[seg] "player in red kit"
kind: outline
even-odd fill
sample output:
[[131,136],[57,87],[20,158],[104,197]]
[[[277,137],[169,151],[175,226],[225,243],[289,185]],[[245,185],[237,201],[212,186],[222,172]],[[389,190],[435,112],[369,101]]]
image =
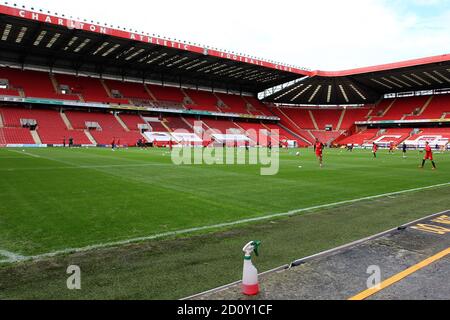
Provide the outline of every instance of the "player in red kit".
[[321,169],[323,166],[323,151],[324,145],[318,140],[320,139],[316,139],[316,141],[314,147],[317,159],[318,157],[320,164]]
[[422,162],[422,165],[418,168],[422,168],[423,170],[426,160],[430,160],[432,164],[433,168],[433,170],[436,170],[436,166],[433,158],[433,154],[431,146],[430,147],[429,142],[426,142],[426,145],[425,150],[426,154]]
[[394,153],[394,143],[392,142],[390,142],[389,147],[389,152],[390,154]]
[[375,159],[376,158],[377,158],[378,145],[375,143],[373,143],[373,146],[372,151]]

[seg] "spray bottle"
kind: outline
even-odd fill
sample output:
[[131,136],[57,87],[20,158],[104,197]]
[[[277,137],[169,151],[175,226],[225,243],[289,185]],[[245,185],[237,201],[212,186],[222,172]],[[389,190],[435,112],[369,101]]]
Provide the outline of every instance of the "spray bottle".
[[242,290],[243,294],[250,296],[257,295],[259,293],[258,272],[254,266],[252,262],[251,257],[252,253],[254,252],[256,256],[260,256],[258,251],[261,241],[252,241],[247,244],[243,249],[245,254],[244,259],[243,275]]

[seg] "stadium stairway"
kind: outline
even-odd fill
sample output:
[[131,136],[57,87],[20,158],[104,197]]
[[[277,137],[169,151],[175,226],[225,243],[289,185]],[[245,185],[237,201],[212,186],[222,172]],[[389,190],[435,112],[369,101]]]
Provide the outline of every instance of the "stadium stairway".
[[127,126],[119,116],[120,115],[114,114],[115,119],[116,119],[126,132],[130,132],[130,130]]
[[184,101],[185,103],[183,104],[187,104],[189,105],[193,104],[193,101],[187,93],[185,89],[181,88],[180,89],[180,90],[184,96],[185,97]]
[[105,82],[104,79],[100,79],[100,81],[109,98],[113,98],[111,91]]
[[340,129],[344,120],[346,113],[346,109],[343,109],[343,110],[340,117],[338,124],[336,128],[336,131],[340,131],[342,129]]
[[67,117],[65,113],[61,112],[60,111],[60,115],[68,130],[73,130],[73,127],[70,121]]
[[49,76],[52,84],[54,88],[55,92],[60,92],[59,87],[59,85],[53,73],[50,73]]
[[408,114],[405,114],[401,119],[401,120],[405,120],[409,117],[421,116],[426,110],[431,103],[433,96],[430,96],[420,110],[417,114],[412,113]]
[[190,128],[193,130],[193,126],[190,124],[192,123],[190,123],[182,116],[180,116],[181,120]]
[[24,90],[21,88],[19,88],[17,89],[21,98],[26,98]]
[[86,135],[89,140],[93,145],[97,145],[97,142],[96,141],[89,131],[90,130],[85,129],[87,130],[84,130],[85,135]]
[[257,115],[264,115],[258,111],[253,105],[253,104],[248,101],[244,96],[241,96],[242,100],[245,102],[247,110],[250,114]]
[[306,144],[310,146],[312,145],[311,142],[306,139],[293,131],[286,127],[280,123],[278,123],[278,127],[279,126],[284,130],[291,134],[293,136],[300,140],[305,142]]
[[435,96],[430,96],[429,98],[419,113],[418,116],[420,116],[425,113],[427,109],[430,105],[434,97]]
[[80,101],[84,103],[85,102],[86,102],[83,96],[81,95],[83,94],[76,94],[76,95],[79,99]]
[[383,99],[374,105],[374,106],[367,116],[367,121],[372,121],[373,118],[378,118],[383,116],[387,108],[391,103],[395,103],[395,99]]
[[317,137],[310,131],[312,130],[307,130],[308,134],[312,137],[313,141],[315,141]]
[[144,118],[142,114],[139,114],[140,120],[141,118],[143,122],[141,123],[145,124],[149,125],[149,124]]
[[0,114],[0,128],[3,128],[4,124],[3,126],[3,119],[1,113]]
[[240,129],[243,134],[246,130],[241,126],[241,124],[240,126],[238,122],[235,122],[235,126],[239,128]]
[[144,84],[144,87],[146,91],[153,100],[153,101],[157,101],[156,97],[154,95],[146,84]]
[[286,119],[296,128],[299,130],[302,130],[298,124],[289,117],[282,109],[283,108],[277,108],[277,111],[281,113],[285,118]]
[[35,130],[31,130],[30,133],[35,143],[35,144],[39,145],[43,144],[42,143],[41,139],[37,131]]
[[166,132],[172,133],[173,131],[167,124],[167,120],[165,119],[162,120],[164,121],[161,121],[162,126],[168,131]]
[[381,118],[385,117],[395,104],[397,101],[397,99],[393,99],[393,100],[389,105],[384,111],[380,117],[378,117],[376,118]]
[[249,107],[249,111],[254,114],[259,115],[265,116],[270,115],[270,112],[266,112],[264,111],[268,111],[267,106],[263,105],[255,98],[254,97],[242,96],[242,99],[247,103]]
[[231,109],[216,93],[213,93],[214,96],[217,100],[217,104],[216,106],[219,111],[223,113],[228,113],[232,110]]
[[218,112],[223,112],[218,107],[218,102],[216,96],[211,92],[201,90],[197,91],[189,89],[184,90],[189,97],[193,103],[192,105],[187,105],[188,109],[193,109]]
[[313,113],[312,110],[310,110],[308,111],[312,121],[316,130],[320,130],[317,123]]
[[[308,141],[308,145],[312,145],[315,139],[307,129],[303,129],[300,125],[300,122],[295,121],[287,111],[288,109],[283,110],[283,108],[276,108],[270,110],[273,114],[281,118],[282,121],[280,123],[285,127],[289,127],[290,131],[294,131],[297,135],[302,137],[302,140]],[[314,125],[311,120],[308,110],[304,110],[304,116],[308,118],[311,124],[307,127],[311,129]],[[283,121],[285,122],[284,125]],[[276,113],[279,112],[279,114]]]

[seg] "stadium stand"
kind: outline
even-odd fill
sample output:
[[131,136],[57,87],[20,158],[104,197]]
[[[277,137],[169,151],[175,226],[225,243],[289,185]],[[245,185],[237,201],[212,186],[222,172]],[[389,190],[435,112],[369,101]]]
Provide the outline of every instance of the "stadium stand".
[[397,145],[401,143],[405,140],[411,135],[412,129],[408,128],[404,129],[383,129],[378,132],[376,137],[371,140],[368,141],[369,144],[375,142],[380,144],[383,143],[385,144],[392,143],[395,145]]
[[78,100],[78,97],[71,95],[64,95],[56,92],[55,88],[48,73],[28,70],[24,71],[18,69],[6,68],[0,68],[0,79],[7,80],[9,84],[9,88],[8,93],[17,96],[16,92],[20,94],[21,89],[26,97],[35,98],[43,98],[65,100]]
[[265,135],[265,131],[266,132],[270,129],[261,123],[255,122],[248,122],[240,121],[236,123],[239,127],[243,129],[244,132],[254,130],[256,132],[257,136],[256,138],[251,135],[252,143],[253,145],[258,144],[262,146],[267,146],[268,142],[268,138],[264,139],[261,139],[261,135]]
[[305,127],[314,128],[314,125],[309,114],[309,111],[304,109],[282,108],[275,107],[270,109],[274,114],[280,118],[280,124],[290,130],[294,132],[307,141],[312,144],[314,139],[307,130],[304,129]]
[[105,86],[102,83],[101,79],[85,77],[81,76],[77,77],[69,75],[55,74],[55,78],[59,85],[60,86],[68,86],[72,94],[80,94],[83,98],[85,102],[109,103],[124,104],[129,104],[129,101],[127,99],[119,98],[113,98],[109,96]]
[[184,118],[192,128],[195,124],[199,124],[201,127],[201,128],[206,130],[207,128],[207,127],[203,121],[196,118],[190,117],[186,117]]
[[151,127],[151,131],[154,132],[169,132],[168,128],[165,126],[164,126],[162,122],[158,120],[154,120],[156,121],[147,121],[148,123]]
[[0,88],[0,95],[9,96],[19,97],[20,95],[19,91],[16,89],[6,89]]
[[141,100],[148,101],[153,100],[145,88],[143,84],[128,82],[124,82],[113,80],[105,80],[106,85],[112,93],[117,92],[123,97],[129,100]]
[[345,145],[353,144],[356,145],[362,145],[367,143],[373,140],[376,136],[379,131],[379,129],[366,129],[368,130],[364,130],[357,132],[357,133],[345,138],[340,141],[340,144]]
[[443,95],[436,95],[432,97],[429,103],[425,108],[421,114],[415,115],[406,116],[405,120],[409,120],[432,119],[441,119],[445,113],[450,113],[450,94]]
[[368,113],[373,109],[369,108],[358,108],[356,109],[346,109],[345,114],[340,127],[341,130],[347,130],[354,126],[355,122],[367,120],[367,117]]
[[193,132],[193,131],[192,127],[185,122],[180,116],[166,116],[165,118],[167,125],[171,130],[171,131],[180,130],[185,130],[189,132]]
[[73,130],[69,130],[63,121],[59,112],[55,110],[38,108],[30,109],[15,107],[1,107],[0,111],[6,127],[14,127],[18,128],[22,127],[21,120],[35,120],[37,125],[36,130],[43,144],[63,144],[64,139],[67,139],[71,136],[76,136],[78,144],[91,144],[91,143],[83,132],[74,132]]
[[395,101],[395,99],[385,99],[383,100],[375,106],[369,116],[369,119],[378,118],[384,116],[384,114],[388,111]]
[[134,114],[128,114],[120,113],[122,114],[118,115],[119,117],[127,127],[129,130],[134,131],[139,131],[139,126],[142,125],[148,125],[148,124],[141,116]]
[[442,136],[442,137],[450,139],[450,128],[427,128],[423,129],[419,129],[419,133],[413,135],[407,140],[414,140],[421,137],[428,136]]
[[29,129],[23,128],[0,128],[0,145],[17,144],[35,144],[35,142],[31,134]]
[[338,131],[333,131],[315,130],[310,130],[310,133],[321,142],[326,145],[330,144],[340,137],[343,133],[344,132]]
[[[331,143],[342,135],[343,131],[335,129],[344,128],[344,131],[350,129],[350,127],[354,125],[355,121],[360,120],[366,115],[369,109],[365,108],[352,110],[352,109],[344,111],[343,109],[325,109],[327,110],[311,109],[281,108],[272,108],[275,114],[279,116],[281,120],[281,124],[310,143],[311,145],[315,140],[317,138],[324,143]],[[329,124],[333,130],[329,131],[325,130]],[[304,144],[304,140],[301,144],[300,145]]]
[[110,113],[91,112],[73,111],[66,111],[67,116],[74,128],[79,129],[88,130],[98,144],[103,145],[110,145],[114,139],[117,144],[120,139],[120,144],[125,145],[135,145],[136,141],[143,136],[137,131],[126,131],[115,117]]
[[[75,145],[92,145],[93,143],[87,136],[84,131],[80,130],[70,130],[68,131],[67,132],[66,139],[66,143],[68,143],[68,138],[72,138]],[[60,137],[53,137],[51,138],[58,142],[58,138],[59,138],[59,140],[58,144],[61,144],[61,139]]]
[[268,116],[272,116],[267,106],[257,99],[253,97],[247,96],[243,97],[243,99],[251,105],[249,112],[252,114],[257,115]]
[[279,139],[280,141],[287,140],[297,141],[298,146],[302,147],[306,147],[307,145],[304,140],[300,139],[278,125],[272,124],[266,124],[262,123],[262,125],[268,129],[273,130],[271,131],[278,130],[279,132]]
[[247,108],[247,103],[241,96],[235,95],[231,95],[221,93],[217,93],[216,96],[226,105],[220,107],[221,110],[228,113],[246,114],[250,114]]
[[183,103],[186,97],[183,93],[179,88],[171,87],[165,87],[153,85],[147,85],[148,88],[153,95],[158,101],[167,102]]
[[[393,104],[389,104],[391,108],[385,109],[384,115],[380,117],[376,116],[372,117],[372,121],[395,120],[399,120],[403,119],[407,115],[409,115],[418,110],[422,109],[429,97],[423,96],[418,97],[402,98],[398,98],[393,101]],[[386,103],[392,102],[389,99]]]
[[333,129],[334,130],[337,128],[339,121],[343,111],[342,109],[338,110],[334,110],[334,109],[329,110],[323,109],[325,110],[310,110],[312,113],[317,125],[319,130],[325,130],[326,126],[330,125]]
[[285,123],[288,125],[294,125],[294,128],[298,127],[302,129],[319,129],[315,127],[315,126],[310,114],[310,109],[282,108],[274,108],[275,114],[282,119],[281,123]]
[[238,132],[240,128],[232,121],[228,120],[205,119],[204,122],[210,129],[213,129],[219,132],[224,134],[228,131],[234,131]]
[[184,90],[193,103],[192,106],[190,103],[187,107],[188,109],[199,110],[212,111],[217,112],[221,110],[217,108],[218,99],[213,93],[205,91],[188,89]]
[[[358,145],[371,142],[381,137],[380,132],[398,137],[393,140],[396,144],[408,138],[412,129],[389,129],[383,132],[378,129],[360,130],[352,135],[357,121],[381,121],[435,119],[450,119],[450,95],[418,96],[381,100],[377,105],[357,108],[336,109],[304,108],[269,106],[253,97],[234,95],[189,89],[184,89],[113,80],[107,80],[63,74],[50,74],[37,71],[23,71],[16,69],[0,68],[0,81],[9,85],[0,89],[0,96],[19,96],[64,100],[117,104],[131,104],[135,101],[160,102],[172,102],[191,110],[245,114],[261,116],[277,116],[281,119],[279,124],[252,121],[212,119],[200,119],[206,124],[204,129],[211,127],[224,132],[228,129],[253,129],[260,130],[279,129],[281,140],[296,140],[300,147],[312,144],[316,138],[325,143],[354,144]],[[97,144],[110,144],[113,139],[120,139],[122,144],[133,145],[141,136],[139,125],[149,125],[154,132],[165,132],[183,129],[192,132],[194,118],[177,116],[163,115],[159,121],[148,123],[138,114],[120,114],[117,118],[109,113],[73,111],[67,111],[66,115],[75,130],[70,130],[63,120],[59,111],[47,109],[27,109],[16,107],[2,108],[5,128],[23,129],[18,131],[6,130],[8,141],[19,141],[22,136],[24,143],[33,143],[28,134],[23,134],[27,129],[21,128],[20,119],[33,119],[38,123],[36,131],[43,144],[61,144],[64,139],[70,136],[75,137],[79,144],[93,144],[84,131],[88,129]],[[69,88],[68,94],[57,93],[55,88]],[[95,129],[86,127],[87,122],[97,123],[99,128]],[[332,127],[332,131],[323,130],[329,125]]]

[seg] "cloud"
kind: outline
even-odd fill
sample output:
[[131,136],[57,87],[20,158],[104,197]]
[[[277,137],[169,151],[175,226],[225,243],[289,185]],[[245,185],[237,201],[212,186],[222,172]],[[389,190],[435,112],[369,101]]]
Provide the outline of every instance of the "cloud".
[[125,2],[81,0],[74,2],[55,0],[42,1],[38,4],[32,0],[21,0],[27,7],[40,5],[52,11],[61,12],[78,17],[97,20],[169,37],[193,42],[314,69],[337,70],[371,65],[446,53],[450,53],[450,27],[448,23],[450,16],[450,7],[442,5],[441,0],[413,0],[417,6],[436,6],[436,10],[423,10],[425,14],[411,6],[411,2],[403,0],[321,0],[309,1],[281,0],[239,1],[235,0],[221,1],[202,0],[182,1],[145,1],[129,0]]

